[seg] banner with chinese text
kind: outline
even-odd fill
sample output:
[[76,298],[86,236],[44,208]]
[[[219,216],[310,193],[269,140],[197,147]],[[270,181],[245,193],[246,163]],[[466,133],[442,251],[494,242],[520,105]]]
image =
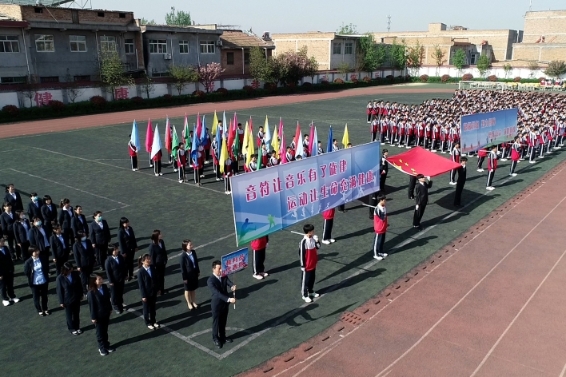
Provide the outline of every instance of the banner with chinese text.
[[243,248],[228,254],[221,257],[222,272],[222,276],[226,276],[230,275],[247,268],[248,264],[248,248]]
[[379,190],[380,143],[370,143],[350,148],[324,154],[261,170],[232,177],[231,182],[235,229],[237,245],[242,245],[262,236],[272,233],[319,214],[324,211],[366,196]]
[[513,140],[517,132],[518,108],[510,109],[493,112],[474,114],[461,117],[460,129],[461,135],[461,147],[462,153],[467,153],[472,151],[476,151],[486,146],[498,144]]

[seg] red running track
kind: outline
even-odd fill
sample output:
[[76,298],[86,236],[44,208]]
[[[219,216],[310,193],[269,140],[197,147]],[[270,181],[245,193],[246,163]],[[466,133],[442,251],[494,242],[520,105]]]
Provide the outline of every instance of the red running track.
[[566,295],[563,290],[566,285],[566,212],[566,163],[562,163],[525,191],[505,204],[472,228],[467,233],[353,313],[346,313],[338,323],[323,334],[243,375],[248,376],[362,377],[432,376],[436,377],[479,376],[547,376],[562,377],[566,375]]

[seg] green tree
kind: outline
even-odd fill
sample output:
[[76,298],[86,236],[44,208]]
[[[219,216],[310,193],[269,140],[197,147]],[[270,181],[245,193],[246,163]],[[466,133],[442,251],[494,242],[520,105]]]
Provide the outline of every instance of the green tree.
[[390,48],[390,58],[392,66],[397,70],[404,70],[407,65],[407,49],[405,41],[403,39],[401,44],[398,44],[396,38],[395,38]]
[[423,46],[421,45],[419,40],[417,40],[416,44],[407,48],[406,59],[406,64],[411,76],[417,76],[421,67],[424,59],[425,51]]
[[507,79],[510,73],[513,69],[513,67],[508,63],[507,63],[503,65],[504,75],[505,73],[505,78]]
[[273,66],[270,58],[266,57],[265,50],[261,49],[261,48],[257,46],[250,48],[250,61],[249,66],[250,74],[254,79],[268,83],[274,82],[273,73]]
[[288,51],[278,54],[273,60],[273,78],[284,85],[295,85],[305,76],[312,76],[313,71],[318,70],[318,64],[313,57],[309,58],[307,52],[307,47],[303,46],[298,52],[292,51]]
[[476,68],[479,71],[480,77],[485,77],[485,76],[491,65],[491,61],[487,55],[481,55],[477,62]]
[[437,76],[440,76],[440,68],[443,64],[445,61],[444,59],[446,54],[444,50],[438,45],[435,45],[431,56],[435,62],[435,63],[437,67]]
[[165,14],[165,19],[166,25],[179,26],[188,26],[192,25],[192,20],[189,12],[181,11],[176,11],[175,7],[171,7],[171,12]]
[[339,64],[337,68],[338,72],[342,74],[346,74],[351,71],[351,67],[350,67],[349,63],[345,62],[343,62]]
[[340,27],[338,28],[336,32],[337,34],[346,35],[355,35],[359,34],[357,28],[357,26],[351,23],[350,24],[346,24],[342,23]]
[[454,54],[452,63],[457,69],[461,77],[463,69],[463,68],[466,64],[466,55],[463,49],[458,49]]
[[373,35],[368,33],[359,40],[358,57],[358,70],[366,72],[372,72],[378,68],[381,63],[378,58],[378,46],[375,42]]
[[153,19],[149,20],[145,18],[141,18],[143,19],[140,19],[140,24],[143,25],[156,25],[156,23]]
[[314,56],[311,56],[307,65],[305,69],[305,76],[307,76],[311,77],[311,82],[314,82],[314,77],[318,71],[319,67],[319,64]]
[[557,79],[561,76],[565,74],[566,74],[566,63],[563,61],[551,61],[548,65],[548,66],[544,72],[547,75],[553,77]]
[[147,99],[151,98],[150,97],[150,94],[155,90],[155,86],[153,81],[149,75],[145,74],[143,78],[143,81],[141,81],[141,88],[146,94]]
[[113,100],[115,97],[115,89],[121,86],[130,86],[134,84],[133,78],[125,73],[124,66],[120,57],[116,51],[109,50],[100,52],[100,79],[104,86],[111,91]]
[[198,81],[198,73],[195,68],[185,65],[174,65],[170,67],[169,72],[171,76],[174,80],[174,85],[177,90],[180,96],[185,86],[189,83]]

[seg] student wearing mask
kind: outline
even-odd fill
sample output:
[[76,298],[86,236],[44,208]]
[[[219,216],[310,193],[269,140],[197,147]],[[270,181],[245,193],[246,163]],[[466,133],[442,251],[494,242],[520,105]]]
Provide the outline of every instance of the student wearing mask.
[[31,228],[31,224],[26,215],[21,211],[17,211],[16,213],[18,221],[14,223],[14,236],[16,244],[16,253],[21,256],[21,260],[25,262],[30,256],[29,253],[29,248],[30,244],[28,238],[28,233]]
[[4,238],[0,238],[0,288],[2,296],[2,302],[4,306],[8,306],[12,303],[16,303],[20,301],[16,296],[14,292],[14,265],[9,250],[5,245],[5,241]]
[[53,228],[53,233],[50,238],[51,252],[51,256],[54,263],[55,263],[57,275],[61,274],[61,269],[64,264],[68,262],[70,250],[68,246],[68,242],[65,238],[62,232],[62,228],[57,224]]
[[125,260],[120,254],[120,250],[118,245],[113,245],[112,255],[106,260],[106,271],[109,285],[110,285],[111,300],[112,306],[116,313],[117,314],[122,314],[124,306],[123,302],[123,298],[125,283],[127,276],[127,268]]
[[143,254],[138,260],[138,283],[143,305],[143,316],[148,329],[153,330],[160,327],[156,320],[156,301],[158,290],[157,273],[151,264],[151,258],[149,254]]
[[74,245],[73,246],[73,251],[76,263],[77,263],[77,269],[80,273],[83,290],[83,292],[86,296],[90,276],[93,271],[95,263],[95,255],[94,250],[92,246],[92,242],[88,239],[84,233],[78,233],[76,236]]
[[108,330],[111,313],[110,291],[104,283],[103,276],[96,274],[90,277],[88,299],[91,321],[95,326],[96,330],[96,337],[98,344],[99,352],[101,356],[105,356],[116,350],[108,342]]
[[28,234],[28,238],[30,245],[34,245],[38,248],[42,258],[49,259],[50,248],[49,235],[45,228],[44,229],[43,222],[38,218],[33,218],[33,225],[30,230]]
[[32,292],[34,304],[37,311],[40,316],[46,316],[51,314],[47,307],[48,301],[48,273],[49,269],[47,260],[43,258],[40,258],[40,252],[38,248],[32,246],[30,250],[32,254],[32,258],[28,259],[24,265],[24,273],[28,279],[28,283]]
[[83,289],[80,275],[77,271],[73,271],[72,263],[68,262],[61,267],[61,273],[56,280],[56,289],[60,306],[65,310],[67,326],[69,331],[72,335],[79,335],[83,332],[80,328],[80,303],[83,296]]
[[133,272],[134,266],[134,262],[135,254],[138,250],[138,246],[133,228],[129,225],[129,221],[126,217],[122,217],[119,222],[119,228],[118,235],[120,252],[125,261],[127,273],[127,281],[131,281],[134,276]]
[[111,239],[111,235],[108,223],[103,218],[101,211],[96,211],[93,215],[94,221],[89,225],[90,239],[92,242],[92,246],[95,252],[97,263],[103,271],[105,268],[105,263],[108,253],[108,245]]
[[150,247],[149,254],[151,258],[153,268],[155,269],[157,282],[157,288],[160,295],[165,294],[164,281],[166,265],[168,261],[168,257],[164,242],[160,230],[154,230],[151,236],[151,242]]
[[42,213],[41,208],[43,205],[43,201],[38,197],[37,193],[33,192],[30,195],[30,201],[28,204],[27,214],[30,219],[36,217],[37,217],[43,220],[43,216]]

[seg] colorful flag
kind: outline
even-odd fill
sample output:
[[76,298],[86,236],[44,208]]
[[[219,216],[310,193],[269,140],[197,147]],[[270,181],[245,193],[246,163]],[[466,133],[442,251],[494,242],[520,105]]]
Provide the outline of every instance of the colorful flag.
[[201,132],[202,126],[200,115],[200,113],[197,113],[196,128],[196,132],[197,136],[200,136]]
[[312,154],[314,131],[314,125],[313,121],[310,125],[309,138],[308,147],[308,151],[309,155],[313,155]]
[[314,129],[311,146],[311,156],[315,156],[318,155],[318,139],[316,127],[313,127]]
[[326,153],[328,153],[332,152],[333,148],[333,135],[332,126],[330,125],[328,137],[328,139]]
[[223,136],[222,139],[220,155],[220,159],[219,164],[220,172],[223,173],[225,172],[225,168],[226,160],[228,159],[229,153],[228,155],[227,141],[225,136]]
[[278,127],[276,125],[274,128],[274,132],[273,137],[271,141],[271,146],[272,150],[276,152],[276,157],[279,158],[280,150],[280,144],[278,131]]
[[216,111],[215,109],[212,122],[212,126],[211,131],[212,135],[216,135],[217,126],[219,121],[217,115]]
[[299,138],[296,145],[295,153],[295,157],[296,159],[300,154],[301,158],[305,158],[304,153],[303,141],[303,137],[301,133],[299,133]]
[[136,121],[134,120],[133,122],[132,129],[130,137],[130,142],[135,146],[137,150],[139,150],[141,145],[140,144],[139,135]]
[[200,145],[205,145],[206,143],[206,122],[205,115],[203,115],[202,119],[200,132],[199,135],[199,141]]
[[223,127],[223,133],[225,132],[229,132],[228,123],[227,124],[226,114],[224,110],[223,115],[223,120],[222,118]]
[[281,116],[280,119],[278,133],[279,135],[283,135],[284,131],[283,126],[284,128],[283,122]]
[[288,162],[286,156],[286,146],[284,136],[285,135],[281,134],[281,145],[279,153],[281,162],[281,164],[284,164]]
[[[297,125],[295,135],[293,139],[293,142],[295,150],[299,149],[299,145],[298,144],[299,138],[301,135],[301,131],[300,126],[298,121],[297,120]],[[301,146],[301,152],[302,150],[302,144]],[[301,139],[302,141],[302,138]]]
[[255,153],[253,130],[250,124],[247,128],[249,127],[248,138],[247,143],[245,140],[244,143],[247,144],[246,165],[248,165],[251,161],[252,155],[255,154]]
[[151,121],[151,119],[148,120],[146,135],[146,143],[145,141],[146,152],[151,153],[151,151],[153,140],[153,131]]
[[[244,144],[240,146],[242,149],[242,155],[243,153],[246,157],[246,161],[247,161],[247,157],[248,143],[250,130],[248,122],[246,122],[244,129],[243,143],[241,144]],[[239,139],[238,135],[236,135],[236,139],[240,140]]]
[[264,127],[264,143],[265,143],[267,147],[269,147],[271,143],[271,132],[269,128],[269,125],[267,115],[266,117]]
[[188,119],[186,115],[185,114],[184,125],[183,133],[183,137],[185,144],[185,146],[188,147],[191,142],[191,140],[189,137],[190,132],[189,130]]
[[161,149],[161,142],[158,130],[158,125],[156,125],[155,130],[153,134],[153,139],[151,149],[150,157],[153,158]]
[[165,128],[165,133],[164,137],[165,141],[165,147],[169,154],[171,153],[172,149],[172,139],[171,128],[169,120],[169,119],[167,116]]
[[177,154],[177,150],[179,149],[180,140],[175,127],[174,125],[172,128],[172,148],[171,155],[175,160]]
[[197,128],[196,126],[197,125],[193,126],[193,134],[191,150],[191,158],[192,160],[196,160],[198,155],[198,149],[199,145],[197,133]]
[[349,139],[349,136],[347,124],[345,126],[344,134],[342,139],[342,143],[344,147],[345,149],[350,142]]

